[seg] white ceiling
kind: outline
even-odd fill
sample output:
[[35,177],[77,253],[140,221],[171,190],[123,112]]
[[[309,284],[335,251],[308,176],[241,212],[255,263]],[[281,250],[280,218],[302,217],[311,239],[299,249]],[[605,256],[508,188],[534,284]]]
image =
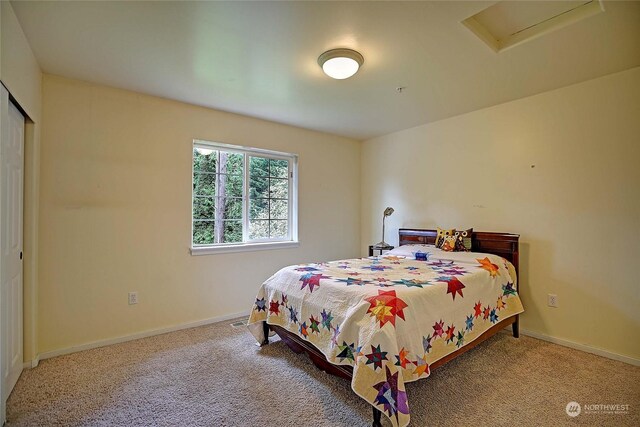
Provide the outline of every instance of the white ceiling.
[[[63,2],[15,1],[11,3],[44,72],[93,82],[360,139],[381,135],[546,91],[640,65],[640,1],[605,2],[605,12],[501,53],[495,53],[459,22],[496,2],[161,2]],[[324,76],[316,60],[326,49],[348,47],[362,52],[366,62],[355,77],[341,82]],[[398,86],[407,87],[402,93],[395,92]]]

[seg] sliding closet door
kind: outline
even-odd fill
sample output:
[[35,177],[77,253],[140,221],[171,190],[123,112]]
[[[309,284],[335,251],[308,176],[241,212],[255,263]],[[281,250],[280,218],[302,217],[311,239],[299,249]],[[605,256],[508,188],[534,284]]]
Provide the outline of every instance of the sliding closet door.
[[2,413],[4,417],[6,400],[18,380],[23,368],[23,191],[24,169],[24,133],[25,119],[21,112],[9,101],[6,89],[1,86],[0,103],[0,272],[0,284],[1,288],[0,301],[2,372]]

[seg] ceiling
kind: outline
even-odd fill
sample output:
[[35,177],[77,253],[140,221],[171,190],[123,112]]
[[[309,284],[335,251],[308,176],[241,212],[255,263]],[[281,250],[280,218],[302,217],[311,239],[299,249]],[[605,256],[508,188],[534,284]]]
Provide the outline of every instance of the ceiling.
[[[503,52],[495,53],[460,22],[496,2],[264,2],[151,2],[63,2],[15,1],[11,3],[43,71],[50,73],[345,136],[365,139],[543,92],[640,65],[640,1],[605,2],[606,11]],[[354,77],[340,82],[326,77],[317,63],[317,57],[328,49],[349,46],[365,55],[364,65]],[[400,94],[395,88],[406,87]]]

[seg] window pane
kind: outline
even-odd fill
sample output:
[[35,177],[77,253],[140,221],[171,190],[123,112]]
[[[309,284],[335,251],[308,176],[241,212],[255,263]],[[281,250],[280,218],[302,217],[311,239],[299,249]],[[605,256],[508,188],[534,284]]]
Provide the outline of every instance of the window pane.
[[194,173],[193,190],[195,195],[214,196],[215,194],[215,174],[211,173]]
[[249,161],[250,163],[250,175],[261,176],[269,176],[269,160],[265,158],[259,157],[250,157]]
[[195,245],[199,245],[214,244],[214,222],[194,221],[193,228],[193,242]]
[[220,196],[225,195],[229,197],[243,197],[243,175],[220,175],[222,181],[224,176],[225,182],[224,195],[221,186],[219,188]]
[[[239,175],[243,175],[244,158],[243,154],[221,152],[220,157],[220,162],[221,168],[220,173],[225,173]],[[226,170],[223,170],[223,155],[226,155]]]
[[280,160],[270,159],[270,176],[280,178],[288,178],[288,160]]
[[235,243],[242,242],[242,221],[224,221],[224,229],[223,238],[221,243]]
[[288,200],[270,200],[270,219],[288,219]]
[[218,198],[218,206],[222,206],[224,202],[224,220],[242,220],[242,198],[222,198]]
[[237,175],[241,175],[243,173],[244,159],[244,154],[229,153],[225,151],[220,151],[220,157],[218,160],[219,164],[219,168],[218,173],[225,173]]
[[277,220],[275,221],[270,221],[271,230],[270,235],[271,238],[285,238],[287,235],[287,220]]
[[269,199],[250,199],[250,220],[259,219],[269,219]]
[[269,198],[269,178],[264,177],[260,176],[254,176],[250,176],[249,195],[250,198]]
[[215,199],[211,197],[194,197],[193,204],[193,218],[198,219],[214,219],[215,213]]
[[265,239],[269,237],[269,220],[258,220],[256,221],[251,221],[249,228],[249,235],[250,239]]
[[[201,148],[194,148],[194,171],[212,172],[216,172],[216,167],[218,152],[214,151],[209,152],[209,150]],[[208,153],[210,154],[205,155],[201,153]]]
[[270,198],[277,198],[288,199],[288,185],[289,181],[286,179],[276,179],[272,178],[270,181]]

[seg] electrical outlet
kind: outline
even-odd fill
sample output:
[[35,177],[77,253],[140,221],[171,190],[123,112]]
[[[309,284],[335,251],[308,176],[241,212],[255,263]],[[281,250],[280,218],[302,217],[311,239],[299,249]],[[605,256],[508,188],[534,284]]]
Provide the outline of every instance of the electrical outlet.
[[558,307],[558,298],[556,294],[548,294],[548,306],[553,307]]
[[136,292],[129,292],[128,295],[128,301],[129,305],[133,305],[138,303],[138,293]]

